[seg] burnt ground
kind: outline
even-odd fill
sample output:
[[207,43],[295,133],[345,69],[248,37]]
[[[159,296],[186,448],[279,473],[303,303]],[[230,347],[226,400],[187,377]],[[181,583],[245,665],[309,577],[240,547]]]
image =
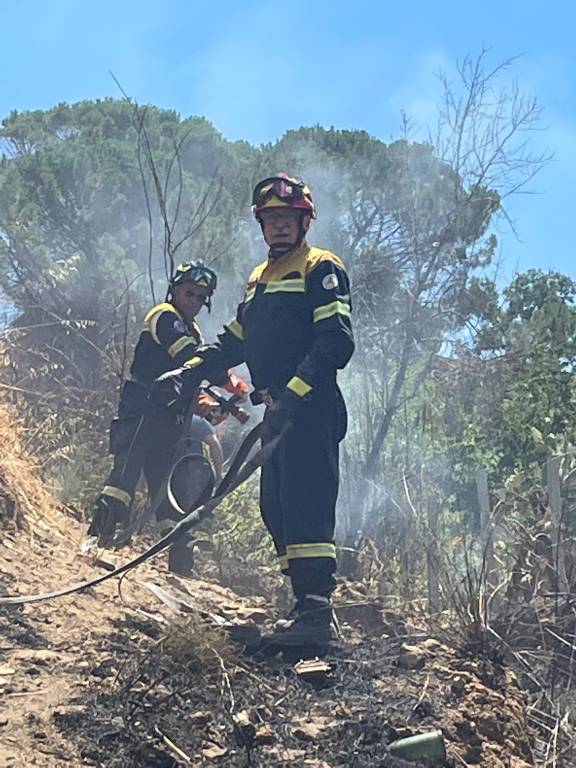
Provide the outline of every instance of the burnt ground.
[[[535,764],[535,736],[529,726],[525,697],[515,673],[498,662],[466,651],[367,599],[360,584],[341,588],[337,606],[344,642],[330,657],[331,670],[315,684],[301,680],[293,665],[277,659],[256,659],[239,652],[215,621],[252,622],[266,628],[276,611],[268,596],[279,583],[274,573],[263,567],[239,593],[216,583],[210,554],[202,554],[196,579],[184,579],[168,574],[163,557],[130,573],[120,584],[112,581],[81,594],[29,606],[0,608],[0,766],[164,768],[175,766],[307,766],[311,768],[354,768],[412,765],[390,757],[386,746],[395,739],[439,728],[445,736],[449,766],[477,765],[486,768],[521,768]],[[4,534],[0,550],[0,587],[3,593],[30,593],[82,580],[93,574],[99,566],[78,554],[83,529],[75,522],[62,517],[58,532]],[[144,583],[153,582],[181,600],[185,613],[174,613]],[[125,549],[122,561],[135,553]]]

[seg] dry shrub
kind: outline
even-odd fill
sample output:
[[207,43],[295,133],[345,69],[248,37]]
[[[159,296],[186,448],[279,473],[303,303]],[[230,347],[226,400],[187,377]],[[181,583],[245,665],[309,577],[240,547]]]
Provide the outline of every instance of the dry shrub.
[[178,616],[173,619],[168,626],[161,642],[163,652],[173,661],[180,665],[194,668],[198,668],[204,672],[212,672],[221,669],[223,664],[227,666],[234,661],[236,654],[235,649],[224,630],[209,623],[198,614],[191,614],[186,616]]
[[23,431],[8,407],[0,402],[0,526],[10,524],[20,527],[29,527],[42,518],[57,520],[61,504],[49,491],[39,477],[37,465],[24,447]]

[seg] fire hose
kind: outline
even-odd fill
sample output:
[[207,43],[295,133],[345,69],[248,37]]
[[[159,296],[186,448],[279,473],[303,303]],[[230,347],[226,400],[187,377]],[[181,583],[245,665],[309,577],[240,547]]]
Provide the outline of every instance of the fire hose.
[[251,449],[262,434],[262,422],[253,428],[242,443],[228,471],[216,489],[211,499],[199,508],[191,511],[176,524],[170,532],[135,558],[119,566],[112,571],[81,583],[72,585],[53,591],[30,595],[0,597],[0,605],[20,605],[43,601],[81,592],[98,585],[114,577],[120,576],[158,554],[195,525],[213,514],[215,510],[224,499],[241,485],[260,467],[268,460],[292,424],[287,422],[280,433],[262,446],[249,461],[245,461]]

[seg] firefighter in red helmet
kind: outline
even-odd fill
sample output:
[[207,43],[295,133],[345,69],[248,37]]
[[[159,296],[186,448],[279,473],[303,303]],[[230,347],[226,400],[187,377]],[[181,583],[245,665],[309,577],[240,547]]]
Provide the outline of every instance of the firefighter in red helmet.
[[331,594],[335,586],[336,558],[334,539],[335,511],[338,489],[338,446],[346,431],[346,408],[337,383],[337,370],[346,367],[354,349],[349,280],[342,260],[328,250],[309,246],[305,236],[317,212],[309,189],[303,182],[282,172],[258,182],[253,193],[252,210],[269,248],[268,259],[253,270],[235,317],[225,327],[217,343],[200,350],[186,365],[186,375],[216,381],[229,368],[246,361],[254,385],[253,402],[265,403],[264,440],[280,432],[288,421],[291,425],[271,458],[262,468],[260,503],[263,520],[272,537],[282,570],[290,579],[296,600],[289,622],[283,622],[265,642],[274,649],[307,648],[322,653],[331,639]]

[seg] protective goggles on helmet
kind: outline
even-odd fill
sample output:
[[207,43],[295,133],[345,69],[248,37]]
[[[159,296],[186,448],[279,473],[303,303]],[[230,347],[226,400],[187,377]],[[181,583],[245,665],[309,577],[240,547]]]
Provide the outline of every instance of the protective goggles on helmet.
[[315,208],[309,188],[300,180],[286,176],[273,176],[265,179],[258,183],[254,190],[252,200],[252,210],[255,215],[267,208],[280,207],[288,207],[308,211],[315,219]]
[[289,204],[301,200],[304,196],[305,185],[296,179],[290,180],[279,177],[270,177],[259,182],[254,189],[252,203],[254,206],[259,207],[269,199],[275,196],[281,200]]
[[170,283],[171,287],[175,287],[183,283],[192,283],[208,288],[211,293],[215,291],[217,286],[217,277],[215,272],[201,262],[189,262],[181,264],[176,268],[176,272]]

